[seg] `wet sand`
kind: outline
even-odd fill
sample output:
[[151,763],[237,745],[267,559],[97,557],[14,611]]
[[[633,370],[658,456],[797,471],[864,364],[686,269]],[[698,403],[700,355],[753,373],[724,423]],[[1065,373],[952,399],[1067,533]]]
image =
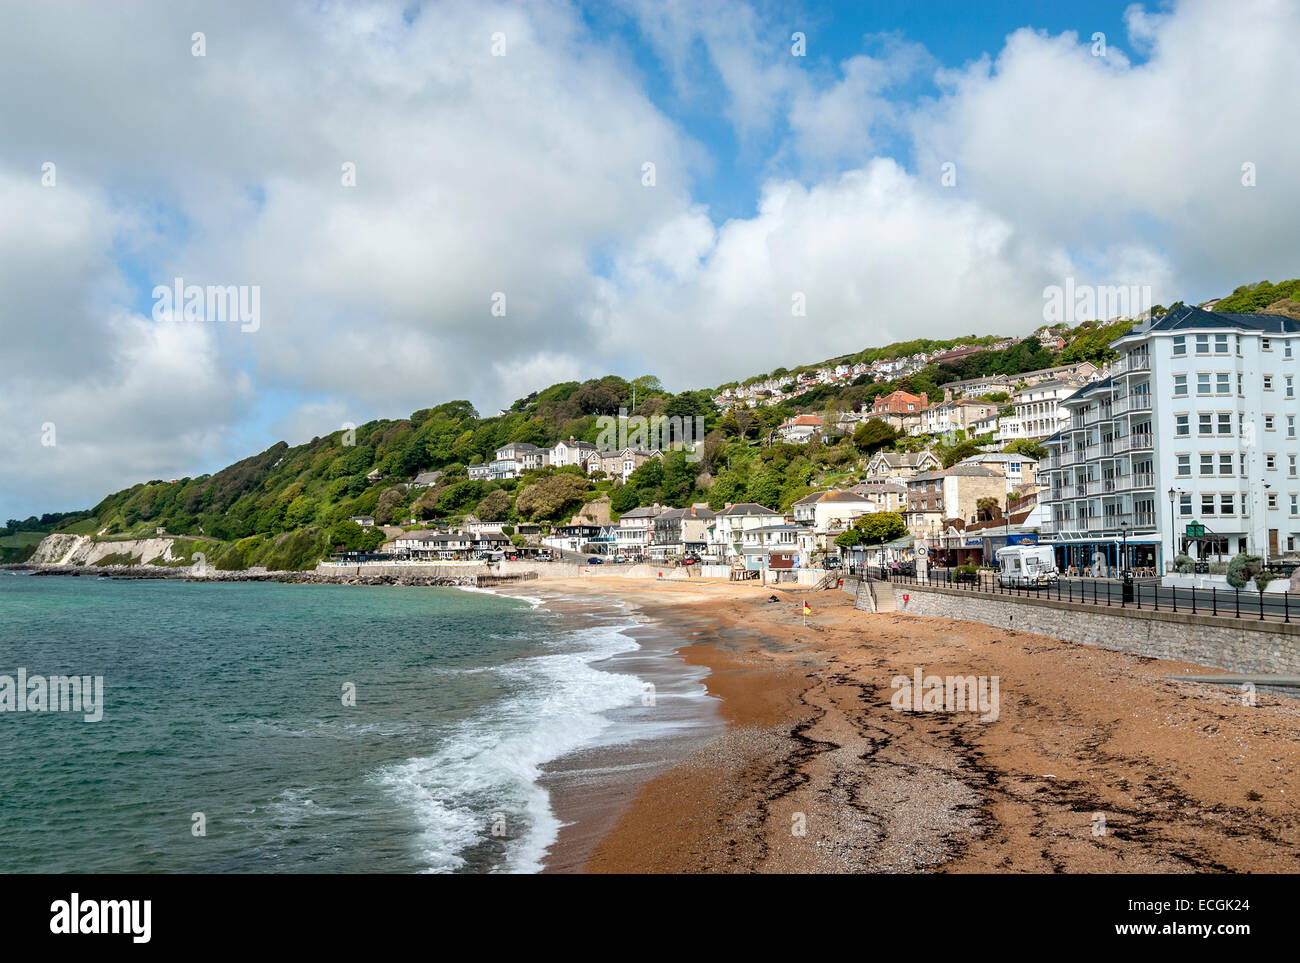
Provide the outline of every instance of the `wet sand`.
[[[613,780],[601,773],[602,751],[593,750],[587,782],[556,785],[557,812],[568,825],[551,851],[551,872],[1300,872],[1300,700],[1260,693],[1251,707],[1234,688],[1166,681],[1163,676],[1216,670],[1135,656],[957,620],[856,612],[844,592],[780,592],[781,603],[765,602],[773,590],[745,584],[632,580],[602,576],[597,580],[531,583],[546,592],[619,598],[656,621],[660,643],[702,670],[726,730],[667,743]],[[999,677],[998,720],[984,723],[972,712],[895,712],[890,705],[892,678],[924,674]],[[799,611],[805,596],[814,609],[805,628]]]

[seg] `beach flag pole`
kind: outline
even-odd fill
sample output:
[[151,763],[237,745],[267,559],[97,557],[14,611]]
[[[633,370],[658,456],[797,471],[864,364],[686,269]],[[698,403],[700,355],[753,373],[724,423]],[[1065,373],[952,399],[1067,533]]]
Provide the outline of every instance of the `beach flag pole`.
[[803,621],[802,620],[803,627],[806,627],[806,619],[807,615],[811,612],[811,608],[805,600],[802,607]]

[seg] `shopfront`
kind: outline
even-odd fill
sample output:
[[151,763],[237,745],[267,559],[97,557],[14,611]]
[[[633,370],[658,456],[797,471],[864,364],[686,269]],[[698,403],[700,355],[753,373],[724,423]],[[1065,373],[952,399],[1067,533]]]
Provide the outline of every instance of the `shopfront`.
[[1158,536],[1151,535],[1129,538],[1126,546],[1122,539],[1099,540],[1080,540],[1053,544],[1057,565],[1062,574],[1087,577],[1118,577],[1121,570],[1128,570],[1138,577],[1154,577],[1161,571],[1162,555]]

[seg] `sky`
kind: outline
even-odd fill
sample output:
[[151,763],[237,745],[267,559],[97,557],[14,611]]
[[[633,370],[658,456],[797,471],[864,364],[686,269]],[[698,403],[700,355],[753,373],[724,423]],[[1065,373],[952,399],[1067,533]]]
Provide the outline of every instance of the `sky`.
[[[655,373],[672,390],[704,387],[912,337],[1027,333],[1044,322],[1045,288],[1071,284],[1149,287],[1153,303],[1206,300],[1244,283],[1300,276],[1298,97],[1300,5],[1288,0],[1188,0],[1174,3],[886,2],[773,4],[724,0],[527,1],[14,3],[0,5],[0,520],[85,508],[131,483],[209,473],[282,440],[294,445],[349,425],[466,397],[485,415],[555,381]],[[216,301],[189,314],[162,296],[177,280],[244,296],[249,319],[222,317]]]

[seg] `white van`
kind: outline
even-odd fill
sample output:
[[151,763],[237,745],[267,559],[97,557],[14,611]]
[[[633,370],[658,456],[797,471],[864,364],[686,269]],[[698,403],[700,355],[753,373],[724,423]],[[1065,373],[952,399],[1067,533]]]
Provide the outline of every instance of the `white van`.
[[1058,580],[1059,573],[1056,567],[1054,551],[1051,547],[1039,546],[1009,546],[998,550],[994,554],[999,566],[998,583],[1005,587],[1038,588],[1046,587]]

